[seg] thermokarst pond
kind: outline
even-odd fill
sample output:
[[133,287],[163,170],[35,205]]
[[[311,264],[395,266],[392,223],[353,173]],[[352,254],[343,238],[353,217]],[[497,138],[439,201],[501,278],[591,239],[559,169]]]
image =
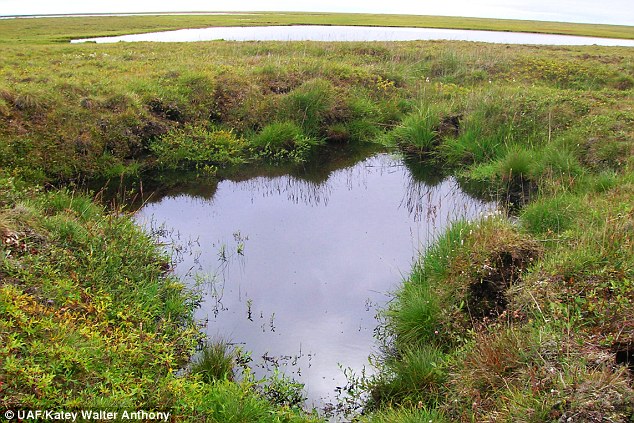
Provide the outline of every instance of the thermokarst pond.
[[207,187],[198,187],[197,195],[175,192],[147,204],[137,213],[137,221],[162,227],[163,241],[189,246],[190,253],[179,255],[176,273],[191,284],[202,281],[204,301],[196,317],[207,322],[206,331],[210,338],[224,338],[252,352],[253,363],[260,374],[277,366],[282,372],[305,384],[309,405],[321,406],[334,400],[336,387],[346,385],[341,366],[359,372],[368,364],[368,355],[376,350],[373,334],[377,325],[375,315],[408,273],[420,250],[424,248],[455,219],[469,219],[494,209],[494,205],[473,198],[462,192],[455,179],[420,178],[421,171],[407,166],[401,158],[385,154],[378,154],[338,169],[317,166],[292,175],[247,177],[240,180],[225,180]]

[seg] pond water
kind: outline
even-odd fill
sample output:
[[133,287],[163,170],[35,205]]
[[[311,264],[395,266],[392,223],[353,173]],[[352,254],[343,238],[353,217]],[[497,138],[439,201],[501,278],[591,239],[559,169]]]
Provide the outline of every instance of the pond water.
[[244,41],[325,41],[332,42],[355,41],[402,41],[425,40],[451,40],[474,41],[493,43],[551,45],[593,45],[634,47],[634,40],[615,39],[561,35],[492,31],[394,27],[333,26],[300,25],[296,26],[230,27],[217,27],[198,29],[188,29],[111,37],[102,37],[73,40],[72,43],[77,43],[90,41],[100,43],[151,41],[158,42],[185,42],[219,40]]
[[373,335],[377,324],[375,313],[386,304],[422,250],[455,219],[472,218],[494,209],[494,205],[473,198],[464,193],[453,178],[443,179],[406,164],[401,158],[382,153],[357,161],[336,161],[283,175],[249,175],[208,185],[194,184],[181,192],[177,190],[144,205],[136,214],[137,221],[144,225],[162,226],[163,241],[189,246],[189,254],[177,254],[176,273],[191,284],[201,280],[205,299],[196,316],[207,323],[208,336],[225,338],[251,352],[254,366],[260,375],[276,366],[287,375],[305,384],[309,405],[321,406],[334,400],[336,387],[345,385],[346,379],[340,367],[350,368],[358,373],[367,366],[369,353],[378,352]]

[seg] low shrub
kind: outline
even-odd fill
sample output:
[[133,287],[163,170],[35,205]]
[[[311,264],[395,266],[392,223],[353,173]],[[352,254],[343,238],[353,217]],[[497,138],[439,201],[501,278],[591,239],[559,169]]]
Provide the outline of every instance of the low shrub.
[[312,138],[305,135],[301,127],[295,123],[290,121],[271,123],[266,126],[253,138],[252,143],[258,156],[273,161],[291,161],[300,162],[306,160],[315,146],[322,143],[316,139]]
[[210,129],[198,126],[187,126],[182,129],[174,129],[150,145],[150,150],[156,157],[158,167],[166,169],[197,169],[209,166],[223,167],[246,162],[246,143],[243,139],[239,138],[231,131],[220,129]]

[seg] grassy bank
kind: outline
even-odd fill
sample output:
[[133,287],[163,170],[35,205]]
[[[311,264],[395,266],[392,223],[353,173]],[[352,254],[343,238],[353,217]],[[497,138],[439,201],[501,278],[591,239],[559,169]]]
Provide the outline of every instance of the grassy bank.
[[[29,180],[45,181],[118,176],[152,170],[195,168],[213,173],[219,169],[260,160],[303,161],[319,144],[374,140],[398,125],[387,138],[398,144],[407,135],[408,127],[422,117],[429,128],[411,128],[421,136],[414,141],[422,154],[426,147],[423,133],[446,118],[443,128],[451,134],[461,118],[465,133],[447,143],[433,155],[444,154],[453,164],[501,156],[508,137],[515,136],[518,143],[532,142],[532,150],[542,149],[546,141],[577,123],[590,127],[596,115],[607,128],[629,114],[627,98],[634,83],[630,49],[533,47],[442,42],[381,44],[265,43],[210,42],[174,46],[162,44],[86,45],[7,46],[0,71],[0,113],[3,119],[0,135],[8,141],[0,146],[0,165]],[[594,146],[592,160],[616,160],[623,143],[610,140]],[[471,151],[465,144],[490,142]],[[622,112],[613,108],[623,103]],[[495,170],[482,168],[479,173]]]
[[[190,316],[195,300],[164,272],[166,260],[125,215],[115,215],[79,195],[58,188],[80,181],[193,170],[210,178],[252,164],[303,163],[327,144],[354,145],[377,142],[458,178],[464,190],[508,204],[512,220],[493,217],[452,227],[421,259],[385,314],[386,346],[377,378],[363,382],[371,394],[366,421],[545,421],[562,419],[627,421],[633,417],[632,375],[634,278],[634,154],[634,51],[628,48],[507,46],[457,42],[359,43],[233,43],[85,45],[41,44],[48,39],[64,39],[75,28],[19,33],[39,42],[4,46],[0,69],[1,263],[2,406],[54,407],[123,405],[172,410],[179,418],[208,416],[215,421],[287,421],[310,419],[291,408],[271,405],[252,382],[233,383],[231,371],[203,365],[201,371],[173,374],[192,354],[197,335]],[[72,18],[67,25],[90,25],[90,18]],[[2,20],[7,29],[23,23]]]

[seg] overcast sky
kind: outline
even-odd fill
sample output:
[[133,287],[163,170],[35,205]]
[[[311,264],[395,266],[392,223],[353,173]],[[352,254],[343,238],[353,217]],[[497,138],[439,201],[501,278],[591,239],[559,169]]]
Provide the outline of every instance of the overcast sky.
[[95,13],[113,13],[187,11],[316,11],[374,13],[395,13],[429,15],[463,16],[560,21],[634,25],[634,0],[438,0],[385,0],[381,1],[353,0],[247,0],[240,1],[218,0],[181,0],[177,2],[160,0],[97,0],[93,1],[79,0],[0,0],[0,15]]

